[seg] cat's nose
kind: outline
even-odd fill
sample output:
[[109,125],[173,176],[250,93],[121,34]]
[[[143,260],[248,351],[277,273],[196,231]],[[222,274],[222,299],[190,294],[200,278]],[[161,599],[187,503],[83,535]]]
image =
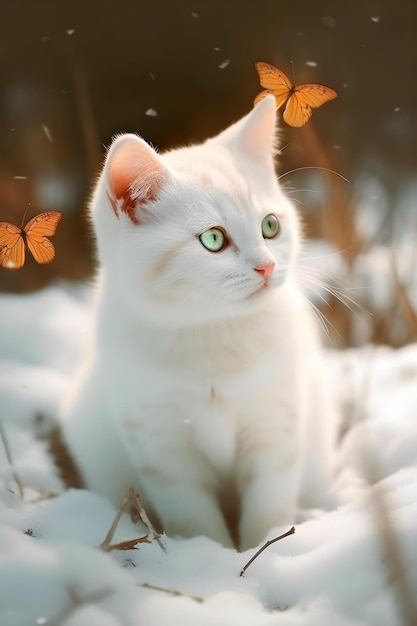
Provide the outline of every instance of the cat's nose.
[[259,266],[253,269],[257,272],[263,277],[265,285],[267,285],[275,267],[275,263],[274,262],[270,262]]

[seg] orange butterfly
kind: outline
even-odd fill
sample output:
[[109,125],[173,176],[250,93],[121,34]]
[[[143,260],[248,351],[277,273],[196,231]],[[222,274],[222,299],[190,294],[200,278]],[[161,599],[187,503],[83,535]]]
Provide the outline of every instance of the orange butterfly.
[[39,264],[43,264],[51,262],[55,255],[55,249],[52,243],[46,238],[54,235],[58,224],[62,217],[62,213],[58,211],[49,211],[37,215],[28,221],[24,228],[15,225],[7,222],[0,222],[0,266],[9,269],[17,269],[22,267],[25,262],[25,252],[27,246],[34,258]]
[[269,94],[273,94],[276,99],[276,104],[277,110],[285,104],[285,109],[283,114],[283,118],[286,123],[295,127],[300,127],[307,123],[312,114],[312,108],[316,108],[337,97],[337,91],[323,85],[311,83],[298,84],[293,84],[286,74],[274,66],[263,62],[257,62],[255,65],[259,75],[261,85],[265,90],[258,94],[254,101],[254,106]]

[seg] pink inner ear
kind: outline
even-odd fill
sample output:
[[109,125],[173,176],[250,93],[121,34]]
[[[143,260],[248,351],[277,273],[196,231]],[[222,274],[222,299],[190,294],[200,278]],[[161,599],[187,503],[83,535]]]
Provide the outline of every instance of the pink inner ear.
[[[134,224],[138,224],[139,220],[136,214],[136,206],[155,200],[164,178],[164,169],[157,156],[147,144],[139,139],[134,138],[123,140],[110,157],[108,176],[109,189],[107,194],[117,218],[119,210],[126,213]],[[121,203],[117,202],[122,199]]]

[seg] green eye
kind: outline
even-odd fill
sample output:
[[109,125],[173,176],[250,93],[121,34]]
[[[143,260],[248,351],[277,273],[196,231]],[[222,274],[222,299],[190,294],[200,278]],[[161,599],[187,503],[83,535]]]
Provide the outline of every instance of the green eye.
[[200,234],[199,239],[203,246],[208,250],[212,252],[220,252],[225,248],[226,244],[226,237],[224,232],[219,228],[212,228]]
[[262,221],[261,225],[262,233],[263,237],[267,239],[271,239],[275,237],[279,234],[280,228],[280,224],[278,218],[273,214],[268,214]]

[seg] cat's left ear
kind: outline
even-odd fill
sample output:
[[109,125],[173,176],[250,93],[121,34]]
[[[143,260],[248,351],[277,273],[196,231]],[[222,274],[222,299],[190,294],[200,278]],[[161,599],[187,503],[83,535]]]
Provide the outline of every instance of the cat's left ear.
[[107,198],[117,218],[121,213],[125,213],[135,225],[139,223],[138,210],[143,205],[156,199],[167,177],[167,172],[155,150],[141,138],[133,134],[126,134],[118,137],[113,143],[107,155],[104,172],[107,190]]
[[253,108],[249,114],[232,126],[219,136],[251,161],[256,162],[261,165],[271,164],[273,158],[277,152],[276,104],[275,96],[271,95],[267,96],[258,104]]

